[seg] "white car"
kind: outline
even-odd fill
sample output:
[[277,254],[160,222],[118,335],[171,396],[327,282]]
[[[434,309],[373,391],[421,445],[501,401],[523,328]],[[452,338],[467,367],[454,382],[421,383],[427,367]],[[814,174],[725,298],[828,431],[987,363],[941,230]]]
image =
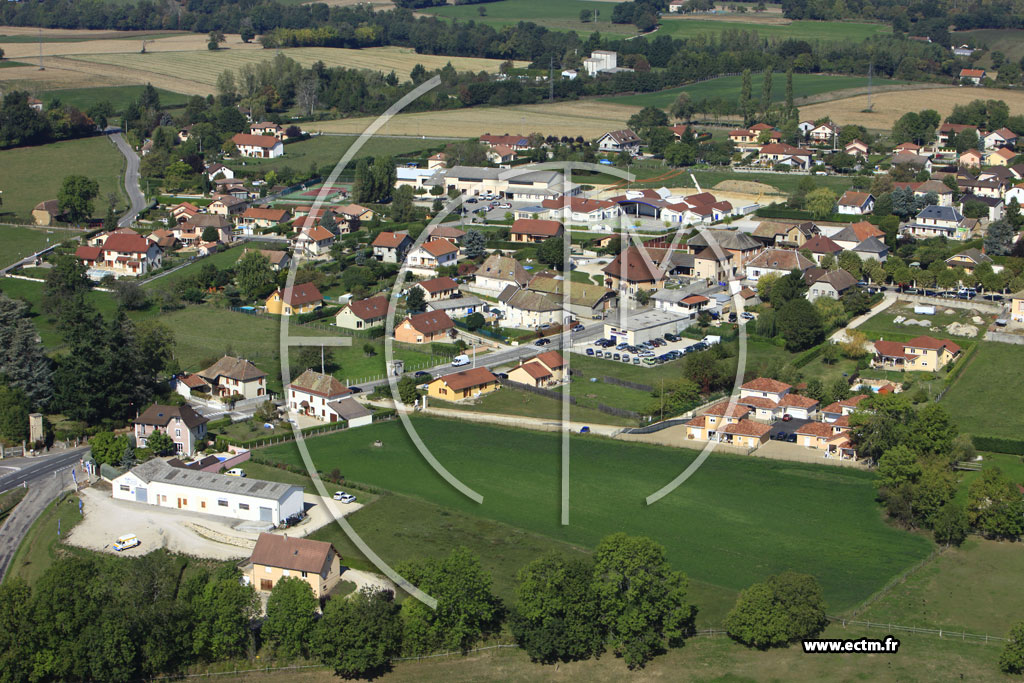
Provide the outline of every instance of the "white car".
[[348,504],[352,503],[356,501],[356,496],[342,491],[336,491],[333,496],[333,499],[340,502],[344,504]]
[[120,552],[140,545],[140,541],[135,534],[128,534],[130,535],[125,535],[118,538],[113,545],[114,550]]
[[229,476],[234,476],[243,478],[247,476],[243,469],[239,468],[234,468],[227,471],[226,474]]
[[502,203],[497,205],[498,210],[499,209],[511,209],[512,205],[509,203]]

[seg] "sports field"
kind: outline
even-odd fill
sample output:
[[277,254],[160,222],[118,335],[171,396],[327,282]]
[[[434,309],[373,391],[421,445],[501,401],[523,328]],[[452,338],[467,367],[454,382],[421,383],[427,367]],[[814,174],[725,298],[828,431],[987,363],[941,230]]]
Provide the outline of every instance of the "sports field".
[[[639,107],[590,100],[584,101],[498,107],[476,107],[451,111],[399,114],[389,120],[379,131],[382,135],[438,136],[474,137],[488,133],[522,133],[540,132],[546,135],[582,135],[586,138],[595,138],[609,131],[623,128],[631,115],[637,111]],[[318,131],[361,134],[374,121],[376,117],[356,117],[314,123]]]
[[[873,130],[891,130],[893,123],[906,112],[933,108],[944,118],[950,114],[955,104],[965,104],[976,99],[987,100],[992,99],[1005,101],[1012,112],[1024,111],[1024,92],[1011,90],[965,87],[931,88],[917,93],[897,92],[876,93],[870,96],[862,95],[804,106],[800,108],[801,118],[814,120],[827,116],[839,124],[857,124]],[[866,111],[870,103],[872,110]]]
[[30,220],[33,207],[43,200],[56,199],[65,175],[83,174],[99,183],[99,196],[93,203],[94,215],[101,216],[105,213],[107,196],[112,192],[117,195],[122,206],[126,203],[123,198],[123,157],[105,136],[58,142],[39,146],[15,148],[0,151],[0,188],[3,192],[3,205],[0,209],[0,220],[12,214],[26,221]]
[[962,431],[973,434],[1012,438],[1020,438],[1024,430],[1024,399],[1019,390],[1024,382],[1024,347],[992,342],[978,342],[980,346],[953,385],[944,396],[942,402]]
[[[738,101],[742,86],[742,76],[727,76],[677,88],[657,92],[601,98],[607,102],[636,106],[670,107],[681,92],[688,92],[692,101],[717,98],[729,101]],[[794,99],[816,96],[834,92],[838,94],[845,90],[867,87],[869,81],[866,77],[817,74],[793,74]],[[777,102],[785,100],[786,77],[784,73],[775,73],[772,80],[773,101]],[[751,87],[753,96],[759,100],[764,78],[763,73],[751,74]],[[898,85],[906,82],[874,79],[873,86]]]
[[[686,485],[650,508],[642,500],[676,476],[695,457],[693,452],[584,437],[572,437],[571,525],[559,524],[559,436],[434,419],[413,418],[422,439],[446,467],[485,497],[479,506],[452,489],[424,463],[399,423],[383,423],[309,441],[313,460],[323,472],[338,467],[345,477],[422,498],[459,512],[491,519],[590,548],[613,530],[649,535],[667,546],[670,561],[696,579],[733,592],[771,573],[789,569],[814,573],[822,583],[831,610],[845,610],[867,597],[896,573],[929,553],[929,541],[886,526],[875,504],[871,473],[715,454]],[[294,444],[266,449],[262,455],[299,465],[300,461]],[[383,448],[370,447],[377,438],[384,442]],[[397,563],[404,557],[384,557]]]

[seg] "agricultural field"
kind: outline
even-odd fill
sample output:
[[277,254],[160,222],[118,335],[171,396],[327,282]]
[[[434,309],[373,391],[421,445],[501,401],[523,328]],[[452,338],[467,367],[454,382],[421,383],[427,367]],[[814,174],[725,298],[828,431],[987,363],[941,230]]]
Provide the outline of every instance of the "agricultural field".
[[[484,395],[471,404],[463,402],[450,404],[439,401],[432,403],[433,407],[474,412],[481,412],[556,420],[562,417],[562,400],[510,388],[503,388],[497,391]],[[569,418],[573,421],[586,423],[625,426],[637,426],[637,421],[624,417],[607,414],[587,405],[596,401],[583,393],[574,389],[573,395],[582,404],[571,406]],[[635,410],[635,406],[627,404],[612,404],[627,410]]]
[[[839,124],[857,124],[872,130],[889,131],[895,121],[907,111],[928,108],[936,110],[944,118],[950,114],[956,104],[965,104],[976,99],[992,99],[1006,101],[1011,111],[1024,111],[1024,92],[1011,90],[965,87],[931,88],[921,95],[920,106],[908,107],[908,96],[906,92],[889,92],[857,96],[800,107],[801,118],[814,120],[828,116]],[[867,111],[870,99],[871,110]]]
[[768,17],[760,21],[755,17],[725,21],[721,21],[710,18],[673,17],[664,15],[655,36],[666,33],[675,38],[689,38],[704,34],[716,36],[726,30],[756,31],[761,37],[782,40],[791,38],[809,41],[837,42],[844,41],[858,42],[878,34],[891,33],[891,29],[887,24],[832,21],[790,20]]
[[[545,0],[502,0],[481,5],[447,5],[439,7],[423,8],[421,12],[444,18],[456,19],[464,23],[470,21],[498,28],[516,24],[522,21],[534,22],[551,30],[573,31],[589,33],[595,31],[605,33],[631,35],[636,33],[636,28],[629,24],[611,24],[611,18],[614,4],[597,0],[560,0],[556,3]],[[580,13],[585,10],[590,13],[587,22],[580,22]],[[598,12],[596,24],[592,14]]]
[[[627,443],[588,437],[572,437],[571,524],[559,525],[559,435],[424,418],[412,418],[417,430],[437,458],[454,474],[485,497],[483,505],[474,504],[445,483],[423,461],[398,422],[384,423],[308,441],[313,460],[323,472],[337,467],[346,478],[426,500],[459,513],[496,521],[589,548],[613,530],[648,535],[666,546],[669,559],[692,578],[716,588],[720,606],[722,590],[732,593],[769,574],[786,569],[814,573],[821,582],[831,610],[845,610],[860,602],[904,568],[928,555],[930,541],[887,526],[877,511],[871,473],[715,454],[687,484],[686,488],[647,508],[642,500],[676,475],[696,456],[690,451]],[[301,463],[293,443],[261,450],[262,457],[297,464]],[[404,554],[383,557],[391,563],[406,559]],[[383,448],[366,448],[377,438],[384,442]],[[484,442],[486,448],[468,448]]]
[[[727,101],[735,101],[739,99],[742,83],[742,76],[725,76],[690,85],[657,92],[617,96],[602,98],[602,101],[635,106],[652,106],[666,109],[673,104],[681,92],[687,92],[693,101],[704,99],[721,98]],[[815,74],[794,74],[793,81],[794,99],[821,95],[850,89],[863,88],[868,85],[867,77]],[[773,101],[778,102],[785,99],[785,73],[775,73],[772,80]],[[751,88],[756,97],[760,97],[764,77],[763,73],[751,74]],[[885,81],[875,78],[874,86],[902,84],[906,81]]]
[[[483,107],[437,112],[399,114],[388,121],[379,131],[382,135],[442,136],[455,134],[460,137],[476,137],[483,134],[522,133],[541,132],[546,135],[566,135],[596,138],[611,130],[621,129],[631,115],[638,111],[638,107],[592,101],[583,101],[511,106],[497,108]],[[361,134],[377,117],[355,117],[351,118],[316,122],[316,129],[325,132]]]
[[31,221],[31,211],[39,202],[56,198],[64,177],[73,174],[85,175],[99,182],[99,196],[93,203],[94,215],[102,216],[105,211],[107,196],[112,193],[118,196],[121,207],[125,202],[123,195],[123,158],[114,145],[103,136],[58,142],[38,146],[14,148],[0,151],[0,188],[3,192],[3,205],[0,209],[0,220],[10,220],[15,217],[24,222]]
[[991,342],[978,342],[980,346],[943,398],[942,402],[962,431],[973,434],[1011,438],[1019,438],[1024,431],[1024,401],[1018,389],[1024,382],[1024,365],[1020,362],[1024,354],[1024,349],[1014,345]]
[[[105,52],[67,55],[64,60],[87,72],[94,68],[99,72],[112,68],[131,74],[156,86],[190,94],[214,94],[217,75],[226,70],[236,71],[242,66],[271,60],[277,52],[231,46],[229,50],[208,51],[205,47],[200,50],[146,53],[130,52],[113,53]],[[411,48],[389,47],[377,47],[362,49],[318,48],[297,48],[281,49],[280,53],[308,67],[319,60],[327,66],[374,70],[386,73],[393,70],[404,80],[416,64],[421,64],[429,70],[440,69],[450,62],[460,71],[497,71],[502,61],[496,60],[427,55],[416,54]],[[161,79],[171,79],[190,83],[188,91],[165,82]]]
[[40,228],[5,225],[0,225],[0,242],[3,246],[0,250],[0,267],[7,266],[52,244],[72,237],[76,237],[80,234],[76,231],[63,230],[58,228]]
[[[63,342],[56,328],[55,319],[43,312],[42,305],[43,283],[9,278],[0,279],[0,291],[10,297],[24,300],[30,304],[30,319],[34,324],[44,346],[49,351],[55,350],[62,346]],[[98,311],[110,318],[116,310],[116,303],[111,295],[94,290],[87,293],[87,298]]]
[[[298,142],[289,143],[284,146],[284,155],[274,159],[238,159],[228,164],[236,169],[241,167],[243,160],[247,169],[256,168],[264,172],[288,166],[292,168],[307,169],[313,164],[320,166],[336,164],[359,137],[355,135],[330,135],[318,135]],[[446,144],[433,138],[426,138],[374,136],[362,147],[355,158],[383,156],[398,157],[412,155],[416,155],[427,150],[439,150]],[[316,132],[318,123],[304,124],[306,131]]]
[[[116,112],[120,112],[132,102],[137,100],[144,88],[143,84],[92,88],[73,88],[40,92],[37,97],[47,103],[54,99],[59,99],[63,104],[74,106],[81,110],[86,111],[95,104],[105,101],[110,102]],[[183,107],[187,101],[187,95],[157,88],[161,104],[165,108]]]

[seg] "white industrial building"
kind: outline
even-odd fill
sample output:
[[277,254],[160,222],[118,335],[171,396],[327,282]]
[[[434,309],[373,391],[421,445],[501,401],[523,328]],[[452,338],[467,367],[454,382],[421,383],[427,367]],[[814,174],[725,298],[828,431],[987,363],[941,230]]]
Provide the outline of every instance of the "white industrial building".
[[613,341],[633,345],[641,344],[654,338],[662,336],[666,333],[677,333],[688,326],[691,321],[677,314],[661,310],[651,310],[640,313],[626,314],[624,322],[617,320],[618,316],[613,316],[604,321],[604,337]]
[[303,511],[303,487],[202,471],[182,466],[173,466],[161,459],[155,458],[136,467],[113,480],[113,498],[249,521],[267,522],[276,525],[290,516]]

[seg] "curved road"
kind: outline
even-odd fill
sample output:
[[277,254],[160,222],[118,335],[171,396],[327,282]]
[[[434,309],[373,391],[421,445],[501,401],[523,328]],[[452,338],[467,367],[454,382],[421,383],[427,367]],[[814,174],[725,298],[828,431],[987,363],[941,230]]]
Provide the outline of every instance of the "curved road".
[[126,227],[131,225],[137,216],[145,207],[147,202],[139,186],[139,174],[140,158],[125,140],[119,131],[110,133],[110,138],[126,160],[124,187],[130,201],[130,209],[118,220],[118,227]]

